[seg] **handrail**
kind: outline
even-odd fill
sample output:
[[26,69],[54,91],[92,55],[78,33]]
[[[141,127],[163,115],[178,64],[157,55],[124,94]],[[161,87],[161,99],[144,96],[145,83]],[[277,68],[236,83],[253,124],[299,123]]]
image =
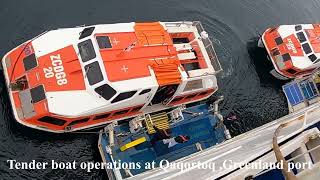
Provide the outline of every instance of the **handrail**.
[[[222,71],[223,70],[220,63],[218,59],[212,42],[209,37],[205,39],[201,39],[203,43],[210,60],[215,72],[214,74],[216,74]],[[188,21],[182,21],[180,22],[170,22],[166,23],[166,26],[180,27],[181,25],[194,26],[195,26],[199,33],[203,32],[205,31],[200,21],[192,21],[194,22]],[[211,75],[209,74],[203,74],[206,75]]]
[[280,125],[276,130],[274,133],[273,138],[272,144],[274,153],[275,153],[276,159],[278,163],[283,162],[283,169],[281,169],[282,173],[286,180],[298,180],[292,171],[289,171],[289,165],[287,161],[285,159],[281,151],[277,140],[278,138],[278,136],[281,130],[282,129],[288,125],[290,122],[294,122],[292,121],[289,122],[289,123],[285,123]]
[[[320,145],[319,145],[315,147],[306,151],[307,152],[303,152],[303,153],[289,159],[286,161],[290,162],[299,158],[303,156],[308,153],[310,153],[318,149],[319,147],[320,149]],[[254,177],[257,177],[266,173],[270,171],[275,170],[271,168],[269,169],[268,169],[264,171],[259,172],[258,174],[254,175]]]
[[[275,154],[276,158],[278,162],[284,162],[283,166],[282,173],[285,178],[286,179],[290,180],[294,180],[297,179],[295,175],[294,175],[292,171],[289,171],[288,166],[288,164],[281,152],[277,139],[278,139],[278,136],[281,130],[282,129],[288,126],[292,123],[296,121],[301,120],[300,115],[299,117],[285,123],[280,124],[279,126],[274,133],[272,145],[273,145],[273,150]],[[306,128],[307,122],[307,118],[309,117],[309,113],[319,107],[319,104],[318,106],[311,108],[304,112],[302,126],[299,130],[299,132],[301,132]]]
[[[211,42],[210,38],[205,38],[207,39],[202,39],[202,41],[204,45],[210,60],[213,67],[216,72],[215,73],[222,71],[222,68],[220,63],[218,59],[214,48],[213,45],[212,40]],[[193,24],[197,29],[200,33],[204,31],[205,31],[200,21],[194,21]]]
[[[310,113],[315,110],[320,108],[320,105],[316,105],[318,106],[312,107],[312,108],[305,111],[304,114],[303,123],[301,128],[300,131],[301,132],[306,128],[307,124],[307,119]],[[293,119],[293,120],[288,122],[288,123],[292,122],[296,120],[299,120],[297,119]]]

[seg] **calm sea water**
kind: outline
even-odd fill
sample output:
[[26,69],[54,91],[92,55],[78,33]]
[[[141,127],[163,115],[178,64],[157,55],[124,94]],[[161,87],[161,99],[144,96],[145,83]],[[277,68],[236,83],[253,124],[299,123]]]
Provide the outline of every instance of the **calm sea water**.
[[[256,37],[268,27],[283,24],[290,24],[318,22],[320,18],[319,8],[320,2],[316,0],[216,0],[161,0],[157,1],[143,0],[129,0],[117,1],[97,0],[93,1],[83,0],[71,1],[58,0],[52,1],[34,0],[30,1],[12,0],[3,0],[0,7],[0,57],[14,47],[46,30],[62,27],[71,27],[84,24],[88,25],[93,24],[139,21],[157,21],[200,20],[215,43],[216,50],[225,71],[219,75],[219,95],[224,95],[225,99],[222,105],[222,113],[226,114],[232,111],[239,115],[240,120],[232,124],[231,131],[234,136],[271,121],[286,114],[287,110],[285,98],[281,91],[281,82],[275,80],[269,75],[264,53],[255,47]],[[9,99],[4,89],[1,93],[0,114],[0,169],[1,179],[105,179],[106,175],[103,170],[97,170],[89,173],[82,169],[72,170],[10,170],[6,161],[11,158],[20,161],[74,161],[81,162],[92,161],[101,162],[97,146],[98,136],[93,134],[65,134],[59,135],[37,131],[17,124],[11,115]],[[0,78],[0,88],[3,89],[4,82],[2,72]]]

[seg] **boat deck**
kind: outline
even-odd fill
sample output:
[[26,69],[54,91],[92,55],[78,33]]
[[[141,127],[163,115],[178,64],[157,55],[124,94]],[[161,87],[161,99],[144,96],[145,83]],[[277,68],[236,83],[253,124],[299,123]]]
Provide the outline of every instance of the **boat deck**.
[[[141,166],[141,169],[131,169],[130,172],[134,175],[145,172],[144,165],[147,161],[151,163],[155,161],[157,167],[161,160],[166,159],[170,162],[200,151],[196,144],[201,144],[201,148],[205,149],[210,147],[225,140],[224,131],[223,127],[215,127],[217,120],[208,109],[208,105],[205,104],[186,109],[189,111],[196,112],[204,112],[200,115],[195,117],[183,112],[184,120],[170,126],[172,137],[182,134],[189,135],[191,139],[187,142],[182,144],[178,144],[170,148],[161,141],[157,142],[155,145],[151,145],[150,140],[153,136],[144,131],[140,133],[130,134],[123,136],[115,136],[115,145],[112,149],[112,156],[107,151],[107,146],[109,143],[109,139],[105,133],[101,135],[99,143],[104,154],[105,161],[110,162],[112,158],[115,161],[121,160],[121,162],[140,162]],[[120,147],[125,144],[133,141],[142,137],[146,137],[147,141],[134,147],[128,149],[124,151],[120,151]],[[127,124],[123,124],[114,128],[115,134],[126,134],[129,132],[129,128]],[[119,170],[123,178],[125,174],[124,170]]]

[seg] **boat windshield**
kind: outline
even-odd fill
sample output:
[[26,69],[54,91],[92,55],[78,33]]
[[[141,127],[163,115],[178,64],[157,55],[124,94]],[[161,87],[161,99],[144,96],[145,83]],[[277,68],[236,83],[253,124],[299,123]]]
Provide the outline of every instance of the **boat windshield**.
[[103,79],[103,75],[100,68],[99,64],[96,60],[95,62],[89,64],[85,66],[85,75],[88,79],[90,85],[93,85],[98,83],[102,81]]
[[111,99],[117,92],[117,91],[107,84],[105,84],[100,86],[96,88],[95,87],[95,92],[99,94],[102,97],[107,100]]
[[83,62],[86,62],[90,60],[95,58],[96,56],[96,54],[91,40],[89,39],[79,43],[78,46],[79,51],[81,58]]

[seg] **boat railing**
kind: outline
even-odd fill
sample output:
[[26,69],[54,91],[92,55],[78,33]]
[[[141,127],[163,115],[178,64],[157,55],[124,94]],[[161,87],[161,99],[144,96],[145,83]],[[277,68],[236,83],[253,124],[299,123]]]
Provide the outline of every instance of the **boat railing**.
[[[212,42],[209,37],[207,38],[201,38],[212,65],[215,71],[214,73],[216,74],[223,70],[217,56]],[[205,31],[200,21],[192,21],[194,22],[188,21],[182,21],[180,22],[172,22],[166,23],[166,26],[180,27],[180,26],[184,25],[189,27],[192,26],[196,27],[197,30],[200,34]]]
[[183,25],[185,25],[189,27],[193,26],[193,22],[191,21],[180,21],[178,22],[167,22],[165,23],[167,27],[168,26],[175,27],[179,27]]
[[[215,73],[218,73],[223,70],[216,54],[215,50],[213,46],[213,44],[209,37],[207,38],[202,38],[202,41],[205,47],[206,51],[208,55],[212,65],[215,71]],[[194,21],[193,24],[197,29],[199,33],[205,32],[205,31],[200,21]]]

